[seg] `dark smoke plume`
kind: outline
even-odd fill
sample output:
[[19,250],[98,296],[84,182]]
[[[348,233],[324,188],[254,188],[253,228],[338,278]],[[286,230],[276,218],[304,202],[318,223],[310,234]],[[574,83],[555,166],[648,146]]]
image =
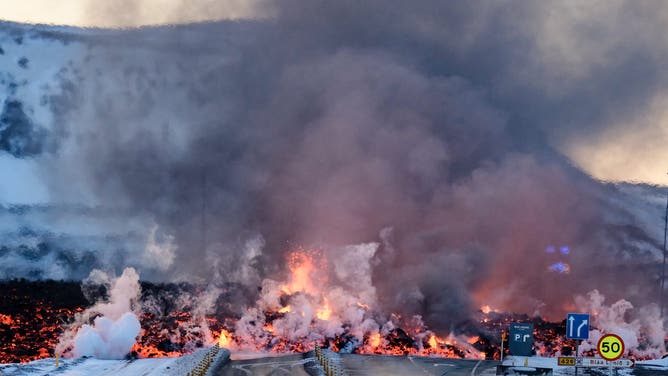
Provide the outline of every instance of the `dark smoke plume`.
[[[281,272],[285,253],[297,246],[331,247],[375,241],[381,243],[373,278],[381,303],[393,311],[422,314],[430,325],[443,327],[464,318],[482,302],[507,310],[560,316],[573,295],[597,288],[612,299],[623,297],[645,303],[655,300],[643,286],[655,292],[659,236],[641,220],[629,202],[657,191],[651,186],[631,188],[597,181],[573,165],[562,152],[563,143],[604,130],[620,112],[630,117],[666,85],[665,2],[586,3],[570,2],[309,1],[289,0],[262,4],[274,10],[276,17],[134,30],[42,33],[40,37],[82,44],[80,66],[58,76],[62,89],[49,99],[59,137],[57,151],[44,153],[45,175],[55,195],[68,191],[71,176],[104,207],[120,207],[158,226],[157,237],[173,236],[175,259],[158,278],[197,278],[258,284],[261,279]],[[263,243],[262,251],[247,253],[247,241]],[[658,219],[658,205],[646,205]]]

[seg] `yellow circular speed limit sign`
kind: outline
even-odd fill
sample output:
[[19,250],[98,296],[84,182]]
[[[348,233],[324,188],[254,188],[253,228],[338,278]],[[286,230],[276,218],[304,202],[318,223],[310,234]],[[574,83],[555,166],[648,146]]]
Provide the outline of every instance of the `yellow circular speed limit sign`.
[[614,334],[605,334],[598,342],[597,349],[602,358],[609,361],[613,361],[619,359],[623,354],[625,349],[623,340],[618,335]]

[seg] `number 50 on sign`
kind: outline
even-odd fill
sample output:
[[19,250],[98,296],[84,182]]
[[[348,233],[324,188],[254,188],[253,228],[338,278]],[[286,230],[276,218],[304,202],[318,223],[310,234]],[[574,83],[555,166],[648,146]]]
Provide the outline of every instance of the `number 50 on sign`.
[[609,361],[613,361],[619,359],[623,354],[625,349],[623,340],[618,335],[614,334],[605,334],[599,341],[597,347],[598,351],[602,358]]

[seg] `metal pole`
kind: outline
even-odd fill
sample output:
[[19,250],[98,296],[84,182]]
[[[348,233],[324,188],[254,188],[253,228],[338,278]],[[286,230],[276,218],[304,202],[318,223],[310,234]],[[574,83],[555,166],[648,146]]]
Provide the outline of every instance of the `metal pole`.
[[575,357],[576,362],[575,369],[575,376],[579,375],[578,374],[577,360],[579,351],[579,340],[576,340]]
[[503,363],[504,349],[505,332],[502,331],[501,338],[501,348],[500,357],[500,361],[501,365]]
[[668,232],[668,193],[667,195],[666,206],[666,210],[664,218],[664,232],[663,255],[662,271],[660,295],[661,307],[661,316],[663,320],[664,306],[665,306],[664,301],[665,301],[664,296],[664,291],[666,272],[666,244]]
[[207,194],[207,179],[206,170],[203,166],[201,180],[201,192],[202,196],[201,203],[201,250],[206,253],[207,243],[207,227],[206,216]]

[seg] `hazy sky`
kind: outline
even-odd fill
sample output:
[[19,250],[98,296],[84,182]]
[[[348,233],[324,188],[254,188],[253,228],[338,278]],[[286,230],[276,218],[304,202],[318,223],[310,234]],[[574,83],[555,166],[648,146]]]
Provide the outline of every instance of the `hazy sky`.
[[[0,0],[0,19],[21,22],[106,27],[133,27],[147,25],[195,22],[225,19],[271,17],[274,13],[273,8],[262,0],[128,0],[108,1],[86,0]],[[553,145],[591,175],[601,180],[647,182],[657,184],[668,184],[667,166],[660,162],[668,159],[668,149],[662,147],[668,139],[663,91],[658,91],[657,96],[646,103],[639,103],[644,109],[631,116],[621,114],[610,116],[610,124],[605,130],[584,135],[554,135]],[[546,95],[560,97],[560,85],[568,85],[569,80],[585,81],[592,75],[590,70],[614,56],[616,38],[606,38],[610,43],[596,44],[593,49],[586,39],[577,36],[577,25],[584,24],[596,25],[599,20],[614,18],[615,11],[624,7],[624,2],[607,2],[563,2],[556,17],[547,17],[544,27],[547,38],[538,50],[538,58],[555,63],[550,74],[564,78],[560,84],[546,87]],[[657,17],[663,21],[667,17]]]
[[193,0],[185,2],[181,0],[122,0],[118,1],[80,0],[0,0],[0,18],[11,21],[36,23],[73,25],[77,26],[118,27],[132,27],[146,25],[191,22],[206,21],[220,19],[247,18],[252,16],[259,0]]

